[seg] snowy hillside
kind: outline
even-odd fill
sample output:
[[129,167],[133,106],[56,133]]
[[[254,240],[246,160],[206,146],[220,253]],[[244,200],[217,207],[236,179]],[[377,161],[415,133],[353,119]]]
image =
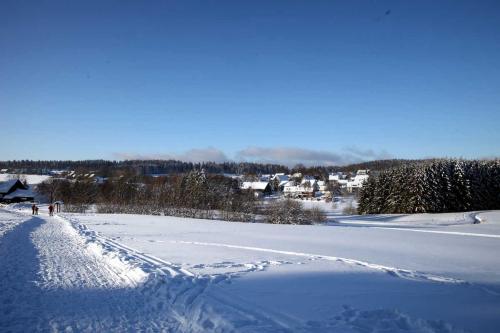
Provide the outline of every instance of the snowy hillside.
[[500,212],[369,216],[338,216],[328,225],[306,226],[227,222],[140,215],[62,214],[53,218],[46,216],[46,207],[42,207],[40,217],[31,218],[21,204],[0,212],[0,287],[3,292],[0,297],[0,331],[52,330],[57,331],[113,331],[136,330],[273,332],[496,332],[500,324],[500,257],[496,255],[500,247]]

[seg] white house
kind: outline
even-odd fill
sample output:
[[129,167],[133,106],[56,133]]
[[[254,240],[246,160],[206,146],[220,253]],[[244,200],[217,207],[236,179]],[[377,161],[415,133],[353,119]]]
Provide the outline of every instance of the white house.
[[366,182],[369,177],[369,170],[358,170],[355,177],[352,177],[347,183],[347,190],[351,193],[353,189],[362,187],[364,182]]
[[332,182],[337,182],[341,179],[342,178],[340,177],[344,175],[341,173],[335,173],[333,174],[329,174],[329,181]]
[[290,197],[314,197],[316,193],[319,189],[318,181],[312,177],[306,175],[302,180],[300,185],[293,181],[289,181],[284,187],[284,192],[285,196]]
[[346,187],[348,182],[347,175],[346,175],[341,172],[337,172],[329,175],[329,181],[331,182],[338,183],[342,189]]
[[284,185],[284,189],[283,191],[285,196],[288,197],[298,197],[301,192],[300,187],[300,185],[298,185],[293,181],[289,181]]
[[290,181],[290,176],[283,173],[276,173],[271,179],[274,186],[276,187],[277,184],[277,188],[274,188],[274,190],[284,191],[284,188],[286,184]]
[[249,182],[244,182],[242,183],[240,188],[243,190],[252,190],[256,196],[260,196],[271,193],[272,191],[271,187],[270,182],[262,181],[251,181]]
[[326,192],[327,190],[327,182],[323,181],[317,181],[318,186],[318,190],[322,192]]

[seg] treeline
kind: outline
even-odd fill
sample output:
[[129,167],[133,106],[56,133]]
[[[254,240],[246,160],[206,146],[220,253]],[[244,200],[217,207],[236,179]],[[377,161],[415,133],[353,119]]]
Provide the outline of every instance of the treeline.
[[307,167],[299,164],[291,169],[283,165],[242,162],[226,162],[220,163],[210,162],[196,163],[173,160],[136,160],[114,161],[102,160],[60,161],[54,160],[42,161],[26,160],[0,161],[0,169],[9,169],[9,173],[14,170],[18,173],[47,174],[53,170],[72,170],[84,173],[92,172],[104,177],[110,177],[118,174],[137,175],[172,174],[187,173],[194,170],[204,170],[208,173],[219,174],[251,174],[255,175],[266,174],[299,172],[325,180],[330,172],[354,172],[359,169],[383,170],[414,161],[392,159],[366,162],[344,166],[317,166]]
[[383,160],[377,160],[357,163],[344,166],[335,167],[332,171],[335,172],[351,172],[356,171],[362,169],[366,169],[374,171],[383,171],[389,169],[398,167],[403,165],[415,163],[420,162],[426,162],[431,160],[420,160],[398,159],[387,159]]
[[136,176],[129,178],[122,178],[100,184],[91,181],[69,180],[58,178],[48,180],[38,185],[37,190],[51,202],[64,201],[64,211],[71,212],[86,212],[93,209],[99,213],[117,213],[159,215],[211,219],[218,219],[230,221],[254,221],[258,219],[269,223],[290,224],[309,224],[315,222],[324,222],[326,218],[323,211],[316,209],[305,209],[300,202],[289,200],[278,200],[265,204],[257,199],[252,191],[244,191],[240,189],[237,180],[220,175],[207,174],[200,171],[192,171],[186,174],[179,174],[155,178]]
[[406,164],[418,162],[415,160],[393,159],[387,160],[381,160],[371,161],[353,164],[342,166],[308,166],[298,165],[292,168],[291,171],[292,173],[299,172],[305,175],[309,175],[313,176],[318,179],[323,180],[327,180],[330,173],[339,172],[350,173],[354,173],[358,170],[362,170],[367,169],[372,171],[372,173],[385,170],[396,167]]
[[383,171],[378,176],[370,177],[363,187],[360,193],[358,212],[362,214],[401,213],[434,213],[500,209],[500,160],[485,161],[471,160],[431,160],[423,162],[406,164],[401,166]]
[[59,200],[64,202],[66,210],[77,211],[86,211],[92,204],[100,213],[128,213],[162,215],[204,218],[216,218],[243,221],[251,219],[257,208],[254,195],[240,190],[236,180],[219,175],[208,175],[200,171],[192,171],[186,174],[153,178],[149,177],[141,177],[125,178],[100,184],[86,181],[72,181],[61,179],[52,179],[38,185],[38,191],[45,196],[52,202]]
[[286,166],[275,164],[250,163],[244,162],[239,163],[233,162],[228,162],[220,163],[210,162],[196,163],[173,160],[135,160],[117,161],[95,160],[69,161],[43,161],[19,160],[17,161],[0,161],[0,169],[4,169],[15,170],[19,173],[24,173],[47,174],[52,170],[74,170],[84,172],[93,172],[105,177],[111,176],[118,172],[139,175],[164,174],[171,174],[186,173],[195,170],[204,170],[209,173],[218,174],[269,174],[283,172],[290,172]]

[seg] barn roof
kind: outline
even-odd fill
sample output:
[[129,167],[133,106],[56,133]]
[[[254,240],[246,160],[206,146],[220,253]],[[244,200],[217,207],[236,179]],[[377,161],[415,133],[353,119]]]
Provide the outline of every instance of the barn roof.
[[34,195],[30,188],[26,189],[18,189],[13,192],[9,194],[4,196],[3,199],[11,200],[15,198],[20,198],[33,197],[34,199]]
[[[9,191],[12,187],[16,185],[16,183],[20,180],[16,179],[12,179],[14,180],[10,180],[3,182],[0,183],[0,193],[5,193],[9,192]],[[24,188],[24,185],[23,186]]]

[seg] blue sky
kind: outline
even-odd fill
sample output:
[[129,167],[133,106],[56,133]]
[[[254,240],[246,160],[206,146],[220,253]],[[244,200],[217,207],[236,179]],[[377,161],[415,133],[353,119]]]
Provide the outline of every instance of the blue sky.
[[0,5],[0,159],[177,158],[188,160],[251,160],[334,164],[388,157],[409,158],[432,157],[487,157],[500,156],[500,1],[49,1],[2,1]]

